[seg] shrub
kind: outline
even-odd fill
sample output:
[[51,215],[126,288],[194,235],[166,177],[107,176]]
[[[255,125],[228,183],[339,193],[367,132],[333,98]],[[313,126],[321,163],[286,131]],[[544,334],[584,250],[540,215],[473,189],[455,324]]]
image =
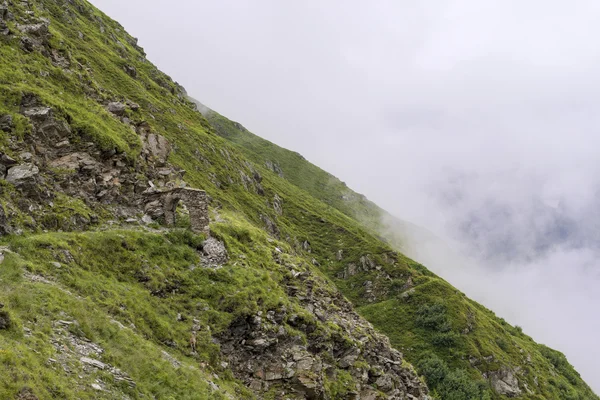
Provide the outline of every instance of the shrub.
[[443,304],[438,303],[431,305],[422,305],[417,311],[416,326],[441,332],[446,332],[450,331],[451,327],[450,323],[446,314],[446,308]]
[[465,371],[459,369],[451,370],[446,363],[446,362],[434,354],[428,354],[421,359],[417,364],[418,372],[424,376],[430,389],[438,394],[441,399],[448,400],[486,400],[490,399],[490,394],[484,382],[480,381],[473,381],[472,377]]
[[440,332],[433,335],[432,342],[435,346],[444,347],[452,347],[457,344],[460,337],[458,333],[451,331],[445,332]]

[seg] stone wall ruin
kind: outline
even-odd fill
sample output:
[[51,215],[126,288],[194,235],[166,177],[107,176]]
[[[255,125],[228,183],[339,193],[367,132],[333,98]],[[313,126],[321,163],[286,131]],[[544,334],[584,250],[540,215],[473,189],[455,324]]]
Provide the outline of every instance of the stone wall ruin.
[[177,206],[181,200],[189,210],[191,230],[196,233],[209,233],[208,197],[205,191],[186,187],[148,193],[146,196],[145,213],[154,218],[163,217],[166,225],[171,226],[175,225]]

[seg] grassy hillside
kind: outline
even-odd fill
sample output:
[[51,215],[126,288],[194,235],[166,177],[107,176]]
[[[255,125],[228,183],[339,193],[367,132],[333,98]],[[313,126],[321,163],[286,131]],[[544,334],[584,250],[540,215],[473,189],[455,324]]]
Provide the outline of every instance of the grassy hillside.
[[363,195],[355,193],[342,181],[308,161],[300,154],[280,147],[251,133],[239,123],[232,121],[192,99],[197,104],[199,109],[215,129],[216,133],[233,143],[253,162],[266,167],[316,198],[349,216],[359,220],[364,224],[374,228],[379,228],[385,211],[369,200]]
[[[412,284],[400,273],[401,278],[381,289],[382,295],[375,300],[365,300],[363,284],[378,277],[361,271],[351,278],[339,279],[340,274],[329,274],[337,285],[354,303],[361,306],[358,311],[389,337],[394,345],[403,351],[409,360],[417,365],[441,398],[484,398],[497,396],[494,392],[487,392],[482,377],[488,377],[487,371],[500,371],[507,366],[516,367],[524,378],[518,379],[525,389],[520,397],[533,398],[568,398],[579,399],[596,398],[562,354],[542,345],[538,345],[518,327],[513,327],[490,311],[473,301],[419,265],[425,273],[419,280],[412,280]],[[200,109],[218,134],[236,144],[242,152],[258,164],[263,164],[291,183],[357,221],[370,231],[380,232],[391,245],[401,249],[403,238],[392,232],[409,231],[427,236],[426,232],[393,217],[363,196],[355,193],[339,180],[306,160],[301,155],[280,147],[251,133],[240,124],[232,121],[200,104]],[[406,259],[413,268],[418,264]],[[389,223],[394,224],[393,229],[387,229]]]
[[[434,395],[444,399],[503,398],[509,395],[525,399],[597,399],[562,355],[541,345],[501,320],[419,264],[399,254],[375,234],[382,210],[300,156],[260,139],[222,116],[202,117],[181,87],[149,62],[135,40],[121,26],[83,0],[11,2],[0,8],[0,138],[2,168],[0,224],[3,232],[4,260],[0,265],[2,316],[11,323],[0,331],[0,374],[13,378],[0,381],[2,398],[283,398],[381,398],[403,398],[409,393],[424,400],[426,389],[413,374],[411,366],[351,310],[343,295],[419,369]],[[229,257],[217,266],[205,265],[206,237],[189,234],[185,207],[178,210],[180,229],[165,229],[159,217],[150,223],[143,201],[145,191],[185,186],[204,189],[211,198],[211,237],[225,246]],[[164,161],[148,142],[150,133],[169,142]],[[198,325],[198,353],[189,353],[189,332]]]

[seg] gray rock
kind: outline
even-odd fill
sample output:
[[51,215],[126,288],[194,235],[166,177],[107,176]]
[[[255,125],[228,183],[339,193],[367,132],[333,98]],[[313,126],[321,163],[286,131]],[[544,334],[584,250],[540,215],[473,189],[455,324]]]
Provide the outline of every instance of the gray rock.
[[160,163],[161,165],[165,164],[171,151],[171,145],[164,136],[152,133],[151,133],[144,137],[143,136],[143,141],[144,145],[143,149],[144,153]]
[[127,66],[124,66],[124,69],[127,74],[132,77],[135,78],[137,77],[137,71],[135,67],[129,65],[125,65]]
[[362,268],[363,271],[367,272],[374,268],[375,268],[375,264],[370,258],[367,254],[366,256],[362,256],[360,259],[360,261]]
[[387,374],[378,378],[375,383],[376,384],[378,389],[384,392],[388,392],[394,389],[393,381],[392,381],[391,377]]
[[272,171],[277,174],[281,177],[283,177],[283,172],[278,164],[274,163],[271,161],[266,161],[265,163],[266,167]]
[[4,165],[5,166],[12,166],[18,164],[18,163],[16,160],[9,156],[3,153],[0,153],[0,164]]
[[276,193],[273,200],[273,207],[275,211],[278,215],[282,215],[283,214],[282,203],[283,201]]
[[210,237],[202,243],[202,261],[203,265],[213,267],[222,265],[228,262],[228,254],[226,249],[223,243],[214,237]]
[[9,169],[7,175],[6,180],[14,185],[18,185],[26,182],[32,180],[35,176],[39,174],[39,168],[33,164],[29,163],[18,165]]
[[22,161],[27,162],[31,161],[31,160],[33,157],[32,153],[28,152],[24,152],[24,153],[19,154],[19,157]]
[[352,366],[356,361],[357,360],[359,355],[357,353],[354,353],[347,355],[342,358],[338,361],[338,365],[342,368],[348,368]]
[[101,169],[101,164],[93,158],[93,157],[86,153],[71,153],[60,158],[53,160],[48,164],[53,168],[65,170],[79,171],[80,169],[87,172],[94,173],[99,173]]
[[358,273],[358,269],[357,265],[353,263],[349,263],[339,274],[338,272],[338,277],[342,279],[347,279],[357,274]]
[[107,107],[108,111],[118,116],[121,116],[125,114],[126,106],[126,105],[120,102],[110,102]]
[[70,141],[68,140],[64,140],[55,144],[55,148],[65,148],[70,146]]
[[279,238],[280,232],[278,227],[274,221],[270,218],[267,216],[261,213],[260,218],[263,222],[268,233],[269,232],[274,238]]
[[0,116],[0,130],[4,131],[5,132],[11,132],[13,125],[13,118],[12,116],[7,114],[7,115]]
[[311,248],[310,243],[306,240],[305,240],[302,245],[303,250],[309,252],[307,253],[311,253]]
[[97,360],[86,357],[81,357],[80,360],[82,363],[93,367],[98,369],[103,370],[108,368],[108,365]]
[[9,314],[5,311],[0,311],[0,330],[2,330],[10,328],[11,324],[11,320]]
[[520,395],[521,391],[519,387],[519,383],[512,369],[504,367],[497,371],[489,372],[488,374],[492,388],[500,395],[504,395],[508,397],[516,397]]
[[42,20],[42,22],[35,24],[31,24],[23,25],[17,24],[17,29],[22,33],[41,38],[43,38],[49,35],[49,22],[46,20]]
[[33,120],[42,121],[52,117],[53,113],[52,114],[52,109],[49,107],[33,107],[27,109],[23,111],[23,114],[27,117]]
[[173,367],[177,369],[181,367],[182,363],[166,351],[162,350],[161,353],[162,358],[170,363]]

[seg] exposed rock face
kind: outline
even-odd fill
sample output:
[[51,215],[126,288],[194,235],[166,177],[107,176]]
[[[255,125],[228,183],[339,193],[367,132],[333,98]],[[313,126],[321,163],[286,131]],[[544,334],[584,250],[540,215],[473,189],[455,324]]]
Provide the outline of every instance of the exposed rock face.
[[118,116],[121,116],[125,114],[126,106],[125,104],[118,102],[110,102],[107,106],[108,111]]
[[[289,295],[298,299],[309,315],[294,313],[283,307],[240,318],[232,322],[228,330],[218,336],[218,341],[236,376],[243,381],[260,396],[272,388],[289,396],[295,393],[299,398],[312,399],[325,399],[324,385],[325,379],[334,380],[341,371],[347,371],[358,383],[355,388],[350,389],[344,398],[355,399],[428,399],[427,390],[414,372],[402,365],[402,354],[391,348],[388,339],[374,331],[372,327],[352,310],[351,306],[341,295],[328,293],[322,290],[311,275],[305,272],[295,274],[296,278],[289,282]],[[307,344],[299,337],[290,332],[289,327],[304,332],[310,339]],[[342,331],[329,331],[324,324],[326,320],[340,327]]]
[[266,215],[262,214],[261,213],[260,218],[263,222],[265,224],[265,228],[273,237],[278,238],[279,238],[280,234],[279,228],[278,227],[274,221],[269,217]]
[[101,170],[101,164],[97,161],[90,155],[86,153],[79,153],[75,152],[64,156],[55,160],[53,160],[48,164],[52,167],[58,169],[70,170],[79,172],[80,171],[86,173],[93,172],[97,172]]
[[8,329],[11,325],[11,321],[10,316],[6,311],[0,311],[0,330]]
[[276,163],[271,162],[273,161],[266,161],[265,164],[266,167],[281,177],[283,177],[283,172],[279,165]]
[[521,391],[519,387],[519,383],[515,375],[513,370],[507,367],[504,367],[497,371],[487,373],[488,374],[492,388],[500,395],[504,395],[508,397],[516,397],[520,395]]
[[129,376],[128,374],[110,364],[100,361],[104,353],[104,349],[99,345],[86,339],[74,335],[68,330],[70,326],[79,324],[77,321],[65,320],[60,320],[54,322],[54,335],[50,340],[56,351],[56,362],[64,368],[77,368],[77,360],[79,363],[78,373],[87,376],[92,376],[103,370],[105,374],[111,375],[116,382],[124,383],[133,388],[137,385]]
[[125,72],[132,77],[135,78],[137,77],[137,71],[135,67],[128,65],[127,64],[124,68]]
[[167,139],[160,135],[151,132],[150,126],[146,123],[142,123],[136,128],[141,137],[143,145],[143,153],[146,159],[151,159],[157,161],[161,165],[165,164],[171,151],[171,146],[167,140]]
[[211,267],[217,267],[227,263],[228,259],[228,254],[224,244],[220,241],[214,237],[210,237],[202,243],[202,262],[204,266]]
[[352,263],[349,263],[338,275],[339,278],[343,279],[347,279],[357,274],[359,270],[356,264]]
[[4,116],[0,116],[0,130],[1,130],[5,132],[10,132],[12,128],[13,124],[13,119],[11,115],[2,115]]
[[16,27],[18,31],[22,34],[21,41],[21,46],[25,51],[30,52],[37,50],[41,50],[42,52],[47,53],[46,47],[48,46],[48,41],[50,37],[50,33],[49,28],[50,22],[43,18],[37,18],[34,23],[26,24],[17,24]]
[[29,163],[25,164],[19,165],[13,167],[9,169],[7,174],[6,179],[9,183],[16,185],[21,185],[28,182],[31,182],[39,172],[39,168],[33,164]]
[[38,400],[38,397],[33,393],[31,389],[27,388],[22,388],[17,395],[16,400]]
[[283,209],[282,205],[283,201],[276,193],[273,200],[273,207],[275,211],[278,215],[282,215],[283,213]]

